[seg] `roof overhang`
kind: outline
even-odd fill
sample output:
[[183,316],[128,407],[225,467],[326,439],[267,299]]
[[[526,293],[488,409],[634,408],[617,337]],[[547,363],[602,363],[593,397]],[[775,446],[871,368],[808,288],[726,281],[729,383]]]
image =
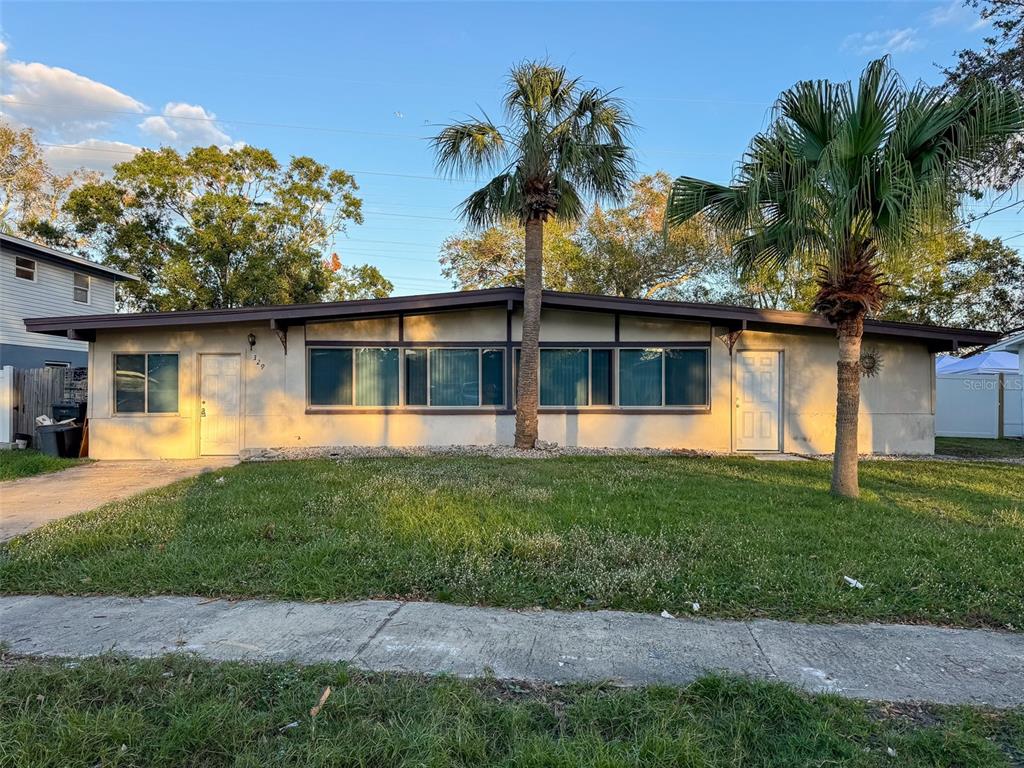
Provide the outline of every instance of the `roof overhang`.
[[[115,314],[25,319],[26,330],[92,341],[98,331],[169,327],[196,327],[234,323],[269,324],[278,329],[309,322],[444,312],[505,305],[509,310],[523,303],[522,288],[497,288],[492,289],[328,303],[153,313]],[[644,316],[704,322],[737,331],[748,329],[761,331],[792,332],[797,329],[831,333],[835,330],[822,316],[809,313],[756,309],[726,305],[646,300],[545,291],[542,302],[543,308]],[[932,351],[947,351],[966,346],[988,345],[999,339],[999,333],[967,329],[867,320],[864,335],[917,341],[927,344]]]
[[0,250],[21,256],[58,265],[65,268],[117,281],[139,281],[137,276],[70,254],[11,235],[0,233]]

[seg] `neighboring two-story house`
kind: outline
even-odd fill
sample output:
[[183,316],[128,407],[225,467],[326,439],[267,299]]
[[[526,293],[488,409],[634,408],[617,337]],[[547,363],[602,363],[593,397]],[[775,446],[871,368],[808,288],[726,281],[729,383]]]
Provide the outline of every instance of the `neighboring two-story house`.
[[88,342],[29,332],[25,329],[24,318],[29,317],[64,315],[84,316],[115,313],[115,286],[118,281],[137,280],[133,275],[11,235],[0,233],[0,366],[12,366],[16,368],[34,368],[50,366],[73,367],[87,366]]

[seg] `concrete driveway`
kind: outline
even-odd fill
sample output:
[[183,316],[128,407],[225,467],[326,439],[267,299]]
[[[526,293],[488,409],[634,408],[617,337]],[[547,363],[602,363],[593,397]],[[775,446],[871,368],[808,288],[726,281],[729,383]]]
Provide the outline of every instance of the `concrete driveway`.
[[0,542],[27,532],[48,522],[92,509],[104,504],[205,472],[233,465],[238,462],[237,457],[208,457],[192,460],[126,461],[99,461],[57,472],[0,483]]

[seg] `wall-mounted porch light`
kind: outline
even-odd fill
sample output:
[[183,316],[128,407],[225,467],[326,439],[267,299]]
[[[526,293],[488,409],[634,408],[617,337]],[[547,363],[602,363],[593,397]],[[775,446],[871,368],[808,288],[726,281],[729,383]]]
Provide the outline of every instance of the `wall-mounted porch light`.
[[253,350],[256,342],[256,337],[254,333],[250,332],[247,338],[249,346],[251,351]]

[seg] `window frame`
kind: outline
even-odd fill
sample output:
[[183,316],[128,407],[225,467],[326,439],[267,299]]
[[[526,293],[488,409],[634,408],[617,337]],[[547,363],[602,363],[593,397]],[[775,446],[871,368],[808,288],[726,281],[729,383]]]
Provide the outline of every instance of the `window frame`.
[[[655,409],[661,412],[681,411],[686,412],[701,412],[710,411],[711,405],[711,369],[710,346],[675,346],[671,345],[649,346],[643,346],[623,345],[615,349],[614,360],[615,369],[612,376],[614,383],[614,397],[615,407],[626,412],[648,409]],[[621,387],[620,380],[622,368],[619,361],[620,353],[624,351],[656,351],[660,352],[661,374],[661,390],[660,405],[622,405],[619,398]],[[666,352],[675,350],[693,351],[698,350],[703,351],[705,356],[705,402],[700,404],[686,405],[674,404],[666,405]]]
[[[77,272],[73,272],[72,291],[72,298],[74,303],[86,305],[91,305],[91,299],[92,277],[87,273]],[[77,292],[83,289],[86,297],[84,301],[77,299]],[[77,282],[80,277],[87,281],[84,289],[77,284]]]
[[[35,283],[38,277],[38,261],[29,257],[21,256],[16,255],[14,260],[15,274],[15,278]],[[23,275],[19,274],[19,270],[27,270],[31,269],[32,277],[26,277]],[[30,268],[18,262],[27,262],[31,264]]]
[[[411,344],[400,342],[374,343],[358,343],[314,342],[306,345],[305,375],[306,413],[367,413],[398,412],[441,413],[447,411],[492,413],[511,412],[506,382],[509,363],[505,345],[497,342],[488,342],[468,344]],[[431,350],[450,349],[471,350],[476,352],[478,384],[476,405],[431,405],[430,382]],[[359,349],[395,349],[398,353],[398,403],[394,405],[371,406],[354,404],[356,398],[355,385],[355,351]],[[310,401],[311,378],[310,371],[311,351],[316,350],[332,350],[347,349],[352,351],[352,373],[353,379],[352,404],[315,404]],[[413,350],[422,350],[426,352],[426,366],[427,404],[408,404],[407,353]],[[502,360],[501,384],[502,388],[502,402],[498,404],[483,404],[483,352],[492,351],[500,353]]]
[[[616,408],[618,388],[615,373],[617,366],[617,358],[612,347],[598,347],[582,344],[563,346],[540,346],[540,352],[538,370],[539,378],[543,357],[543,352],[548,350],[559,351],[587,351],[587,403],[580,405],[545,405],[541,403],[540,380],[538,380],[538,407],[540,411],[560,412],[582,410]],[[612,373],[611,378],[611,397],[612,403],[594,405],[593,400],[593,353],[595,349],[600,350],[608,349],[613,352],[611,356]],[[517,383],[518,369],[513,369],[513,383]],[[514,348],[514,356],[518,359],[518,353],[521,348],[521,344]]]
[[[111,360],[112,379],[111,396],[111,415],[116,418],[147,417],[145,418],[176,417],[181,416],[182,382],[181,352],[176,350],[154,350],[152,351],[116,351],[112,353]],[[177,408],[173,411],[149,412],[149,355],[174,355],[177,359],[177,379],[176,383],[177,397]],[[117,356],[143,356],[143,379],[144,383],[143,396],[143,411],[119,411],[117,407]]]
[[[362,344],[355,343],[342,345],[332,344],[328,345],[314,344],[306,347],[305,375],[306,383],[306,410],[325,410],[354,412],[372,410],[394,410],[400,408],[404,399],[405,389],[403,378],[404,370],[404,349],[398,344]],[[398,382],[397,403],[393,405],[356,405],[356,370],[357,350],[396,350],[398,359]],[[311,351],[316,350],[343,350],[350,350],[351,402],[347,404],[313,404],[310,399],[312,382],[311,369]]]

